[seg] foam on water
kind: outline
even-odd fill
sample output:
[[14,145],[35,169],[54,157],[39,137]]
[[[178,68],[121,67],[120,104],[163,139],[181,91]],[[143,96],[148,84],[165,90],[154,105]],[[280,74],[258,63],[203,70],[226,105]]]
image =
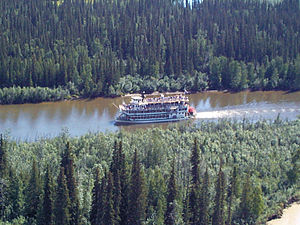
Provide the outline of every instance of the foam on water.
[[259,118],[263,118],[267,119],[272,118],[278,114],[280,114],[280,117],[284,119],[290,117],[291,113],[295,114],[300,114],[300,109],[296,106],[291,106],[283,108],[281,107],[283,106],[268,106],[270,107],[263,108],[259,107],[247,108],[241,108],[221,109],[209,111],[197,112],[196,117],[198,119],[212,119],[233,118],[247,118],[252,119]]

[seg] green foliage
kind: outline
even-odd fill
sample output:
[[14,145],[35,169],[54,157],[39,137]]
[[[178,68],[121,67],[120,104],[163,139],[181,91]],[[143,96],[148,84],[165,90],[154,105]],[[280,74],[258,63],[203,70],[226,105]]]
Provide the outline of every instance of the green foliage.
[[40,222],[46,225],[52,225],[54,222],[54,186],[52,174],[50,171],[49,166],[47,166],[46,173],[44,179],[44,192],[42,204],[42,214],[40,220]]
[[128,218],[129,224],[140,225],[142,224],[145,218],[146,197],[145,182],[144,173],[137,155],[137,151],[135,151],[133,161],[130,184],[129,203],[129,211]]
[[[194,140],[194,145],[192,151],[191,160],[192,169],[191,167],[192,182],[191,180],[193,186],[199,185],[200,183],[200,177],[199,173],[200,171],[199,169],[200,157],[199,153],[200,155],[199,145],[197,139]],[[198,186],[197,189],[199,188]]]
[[38,169],[36,160],[34,158],[32,165],[31,176],[25,191],[25,213],[26,217],[34,221],[37,219],[37,216],[40,205],[41,187],[41,183],[39,171]]
[[210,182],[209,175],[207,167],[204,176],[200,193],[200,197],[199,208],[200,213],[199,224],[202,225],[209,224],[210,216],[209,217],[210,199],[210,195],[209,190],[210,186]]
[[[9,176],[5,180],[5,205],[1,219],[5,223],[12,223],[24,219],[25,223],[35,223],[32,219],[26,217],[26,209],[29,204],[24,201],[30,197],[27,193],[30,179],[34,177],[32,167],[34,158],[40,158],[36,165],[44,181],[44,186],[40,186],[41,200],[41,215],[36,222],[43,224],[43,211],[46,207],[43,203],[48,197],[47,173],[53,175],[53,179],[57,180],[57,185],[53,192],[54,224],[71,224],[70,205],[70,196],[64,167],[68,168],[73,165],[74,172],[69,173],[75,178],[81,209],[79,211],[80,223],[88,224],[90,219],[93,224],[105,224],[104,215],[105,211],[113,223],[126,224],[164,224],[164,216],[167,211],[169,201],[166,183],[169,183],[173,169],[176,175],[176,197],[171,206],[173,222],[177,224],[188,224],[188,218],[195,217],[195,212],[203,223],[208,224],[218,215],[223,215],[221,222],[226,220],[228,225],[231,216],[231,224],[253,224],[262,222],[277,211],[279,206],[287,201],[296,194],[299,186],[297,180],[293,184],[289,175],[291,170],[297,169],[298,161],[300,121],[262,121],[252,122],[248,121],[236,122],[223,120],[218,122],[200,122],[194,125],[186,124],[173,125],[165,129],[157,128],[137,130],[132,132],[122,131],[115,133],[90,133],[80,137],[72,138],[65,134],[55,138],[38,140],[32,143],[24,142],[15,142],[8,137],[5,142]],[[200,160],[195,160],[198,165],[200,184],[194,190],[197,194],[199,210],[195,211],[188,210],[191,198],[185,198],[191,194],[192,166],[192,152],[196,149],[201,152]],[[97,167],[101,175],[111,173],[111,184],[108,186],[108,175],[98,178],[93,176]],[[119,201],[119,191],[121,193],[119,221],[116,220],[115,206]],[[114,173],[119,175],[120,189],[114,186]],[[222,170],[218,167],[220,154],[224,159]],[[171,165],[174,155],[176,155],[176,163]],[[216,187],[210,184],[210,179],[216,183]],[[202,145],[198,148],[195,144],[195,140]],[[46,172],[48,164],[51,173]],[[174,198],[174,192],[172,192],[170,199]],[[93,180],[96,186],[92,190]],[[88,196],[93,196],[91,203]],[[97,218],[97,222],[93,222],[93,218]],[[222,204],[212,204],[218,201]]]
[[291,170],[288,171],[288,176],[291,183],[295,183],[299,185],[300,185],[299,178],[300,180],[300,149],[296,149],[292,154],[292,161],[291,159],[292,166]]
[[56,225],[60,225],[62,224],[69,225],[71,220],[71,216],[69,210],[71,206],[68,189],[67,187],[67,183],[64,171],[64,167],[60,167],[60,172],[57,178],[57,188],[56,193],[55,210],[54,208],[55,216],[54,221]]
[[212,224],[215,225],[221,225],[225,224],[225,218],[224,211],[225,205],[224,201],[225,197],[225,175],[223,171],[222,170],[222,160],[220,157],[220,166],[218,175],[216,183],[216,189],[214,205],[214,210],[212,218]]
[[8,170],[7,165],[7,161],[6,144],[2,134],[0,134],[0,219],[2,219],[4,215],[5,205],[6,196],[7,192],[7,182],[6,178]]
[[258,186],[254,188],[251,198],[252,202],[252,206],[251,211],[255,219],[261,215],[264,209],[264,205],[263,194],[260,186]]
[[233,205],[234,197],[236,196],[237,188],[237,168],[238,167],[234,166],[231,175],[230,180],[230,184],[228,186],[227,192],[228,210],[226,224],[229,225],[232,223],[232,217]]
[[104,209],[103,224],[111,225],[115,225],[116,223],[115,213],[114,206],[114,199],[113,189],[114,185],[112,176],[111,172],[108,172],[107,177],[107,181],[105,189],[105,194],[106,196],[104,204],[105,204]]
[[201,200],[200,199],[200,174],[199,176],[200,171],[199,167],[200,161],[200,155],[199,145],[197,139],[194,140],[194,145],[192,150],[190,162],[191,162],[191,176],[192,176],[190,189],[189,200],[189,207],[190,213],[189,213],[191,216],[189,220],[191,224],[199,224],[200,222],[200,213],[201,215],[199,204]]
[[156,168],[150,171],[147,179],[148,181],[148,194],[147,198],[148,202],[147,209],[147,224],[164,224],[164,217],[166,206],[166,196],[167,188],[165,179],[159,167],[154,167]]
[[79,222],[79,198],[78,193],[77,184],[74,172],[74,160],[69,142],[67,142],[65,150],[61,161],[61,165],[64,169],[64,173],[66,177],[68,193],[69,195],[70,205],[69,212],[71,217],[71,221],[70,221],[72,225],[77,225]]
[[239,214],[240,214],[239,218],[243,221],[248,223],[249,224],[254,224],[257,219],[262,213],[264,209],[264,202],[262,190],[260,184],[254,185],[251,181],[253,180],[250,180],[250,175],[247,175],[246,179],[243,185],[243,189],[239,210]]
[[23,192],[24,188],[24,185],[20,176],[17,175],[15,170],[10,168],[9,172],[9,176],[10,178],[8,182],[7,189],[7,197],[5,203],[4,219],[10,221],[12,221],[16,219],[22,215],[24,215],[24,207],[25,201]]
[[101,198],[101,194],[100,175],[100,171],[98,167],[96,169],[96,173],[95,177],[94,186],[92,192],[92,203],[90,215],[90,221],[92,225],[100,224],[101,218],[102,217],[101,213],[102,213],[99,209],[101,208],[98,208],[102,205]]
[[2,134],[0,134],[0,179],[2,179],[6,176],[7,172],[7,159],[6,146],[5,139],[4,139]]
[[178,191],[177,192],[176,180],[175,175],[176,177],[175,170],[175,159],[172,164],[172,168],[169,180],[168,187],[167,203],[167,208],[165,214],[165,218],[164,220],[166,225],[172,225],[176,224],[176,211],[175,213],[176,202]]
[[[0,94],[1,104],[48,101],[67,99],[73,96],[91,97],[102,96],[115,96],[123,93],[184,90],[199,91],[209,89],[230,89],[234,91],[248,88],[261,89],[276,89],[299,90],[299,60],[300,46],[299,42],[300,18],[299,1],[289,0],[270,2],[252,0],[248,1],[241,0],[233,1],[217,0],[212,3],[208,0],[196,1],[186,5],[185,1],[162,1],[158,2],[143,0],[139,1],[131,0],[104,1],[100,0],[87,1],[83,0],[54,2],[46,0],[34,1],[35,2],[2,0],[0,20],[1,25],[0,46]],[[271,73],[258,75],[262,66]],[[271,63],[273,70],[267,69]]]
[[11,88],[6,88],[0,89],[1,94],[0,103],[1,104],[12,104],[33,103],[37,103],[47,101],[57,101],[71,98],[69,90],[65,88],[61,87],[56,88],[52,89],[47,87],[43,88],[44,87],[35,87],[37,88],[29,87],[9,87]]

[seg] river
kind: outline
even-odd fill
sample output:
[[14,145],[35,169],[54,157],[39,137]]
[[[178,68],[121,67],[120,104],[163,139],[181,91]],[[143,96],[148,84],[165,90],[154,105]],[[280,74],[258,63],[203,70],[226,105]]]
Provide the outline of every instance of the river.
[[[116,131],[120,129],[132,130],[138,128],[146,128],[154,126],[162,126],[166,128],[167,124],[135,125],[122,127],[118,127],[114,125],[113,121],[118,111],[115,106],[129,101],[131,97],[120,97],[116,98],[98,98],[90,100],[79,100],[55,102],[51,102],[36,104],[8,105],[0,105],[0,133],[7,133],[14,139],[19,140],[32,141],[41,137],[54,137],[58,135],[63,131],[67,130],[71,136],[77,136],[82,135],[88,132],[107,131]],[[237,93],[211,92],[200,93],[188,95],[191,105],[195,107],[197,111],[196,122],[200,120],[217,120],[223,118],[234,118],[238,119],[245,118],[255,121],[262,118],[267,119],[275,119],[279,113],[281,119],[295,120],[300,113],[300,92],[287,93],[278,91],[261,92],[263,91],[251,92],[246,91]]]

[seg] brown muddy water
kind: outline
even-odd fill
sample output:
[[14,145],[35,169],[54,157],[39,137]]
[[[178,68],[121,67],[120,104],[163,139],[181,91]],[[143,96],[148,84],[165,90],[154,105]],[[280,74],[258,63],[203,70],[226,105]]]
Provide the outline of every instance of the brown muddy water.
[[[116,131],[120,129],[133,130],[139,128],[145,128],[160,126],[165,127],[169,124],[130,125],[132,126],[119,127],[115,126],[113,121],[119,110],[114,106],[125,102],[129,102],[130,97],[120,97],[118,98],[98,98],[91,100],[81,100],[54,102],[35,104],[9,105],[0,105],[0,133],[6,133],[16,140],[28,140],[32,141],[41,137],[55,137],[65,130],[72,136],[77,136],[85,134],[89,132],[106,131]],[[202,120],[215,120],[227,118],[240,119],[245,118],[255,121],[259,119],[275,119],[279,113],[281,119],[295,120],[300,113],[300,92],[289,93],[277,91],[263,92],[260,91],[256,92],[241,92],[237,93],[207,92],[188,95],[190,100],[190,104],[196,108],[197,114],[195,122]]]

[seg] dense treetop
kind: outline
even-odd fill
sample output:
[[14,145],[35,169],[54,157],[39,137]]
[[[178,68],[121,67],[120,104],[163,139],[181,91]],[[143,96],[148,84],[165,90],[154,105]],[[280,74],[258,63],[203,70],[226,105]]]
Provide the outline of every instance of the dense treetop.
[[[68,85],[69,95],[92,96],[107,95],[111,96],[129,92],[187,90],[197,91],[209,88],[239,90],[247,88],[258,89],[299,89],[300,81],[300,12],[298,0],[284,0],[277,3],[255,0],[195,0],[190,3],[180,0],[95,0],[91,1],[83,0],[34,0],[30,1],[14,0],[2,0],[0,4],[0,88],[16,86],[27,87],[55,87]],[[65,93],[58,97],[54,94],[41,92],[28,94],[35,96],[40,100],[53,100],[67,97]],[[1,103],[32,101],[29,97],[25,99],[7,99],[8,90],[1,89],[0,97],[4,99]],[[12,88],[13,96],[23,96]],[[42,98],[43,93],[49,98]],[[28,93],[27,88],[23,93]]]
[[80,224],[193,224],[203,222],[203,224],[255,224],[264,223],[267,218],[279,212],[286,202],[293,197],[299,196],[300,174],[299,159],[300,143],[300,120],[286,122],[279,119],[273,122],[261,121],[254,123],[246,121],[236,122],[225,121],[213,122],[203,122],[197,125],[184,124],[166,129],[157,128],[128,132],[88,134],[77,138],[71,138],[65,133],[53,139],[42,139],[32,143],[14,141],[4,136],[0,144],[0,151],[2,159],[0,182],[0,224],[45,224],[45,221],[56,224],[74,224],[74,218]]

